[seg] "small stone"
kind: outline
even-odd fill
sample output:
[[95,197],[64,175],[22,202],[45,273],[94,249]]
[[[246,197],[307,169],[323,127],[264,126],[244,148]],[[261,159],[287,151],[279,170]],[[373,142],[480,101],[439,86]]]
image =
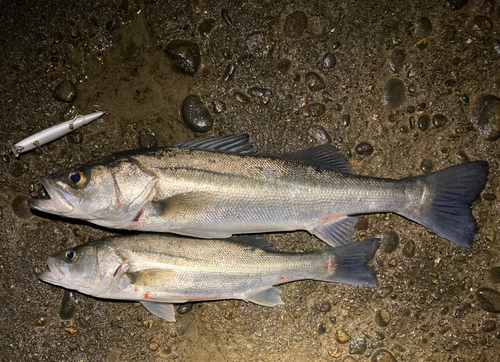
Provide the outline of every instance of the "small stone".
[[381,240],[380,249],[384,252],[389,254],[396,250],[399,245],[400,240],[399,236],[396,232],[392,230],[389,233],[382,235]]
[[500,313],[500,293],[494,289],[488,288],[481,288],[476,291],[476,297],[478,300],[480,307],[484,310],[491,313]]
[[270,100],[272,96],[272,92],[268,89],[259,87],[252,87],[247,90],[248,94],[260,100],[263,104],[267,104]]
[[407,108],[407,112],[411,114],[415,112],[415,107],[413,106],[408,106]]
[[149,344],[149,349],[153,351],[156,351],[157,350],[159,346],[158,343],[154,342],[153,342]]
[[328,53],[324,55],[323,60],[323,67],[326,69],[330,69],[334,68],[337,62],[337,60],[335,54],[331,53]]
[[158,146],[156,138],[152,133],[144,133],[139,136],[138,143],[139,141],[139,147],[142,149],[148,149],[155,148]]
[[70,36],[73,38],[78,38],[80,34],[79,35],[79,30],[77,26],[75,25],[73,26],[72,27],[70,32]]
[[386,309],[380,309],[376,312],[375,317],[375,321],[379,327],[385,327],[388,325],[389,325],[391,318],[390,312]]
[[492,95],[483,95],[477,99],[473,107],[471,121],[478,130],[482,138],[489,141],[494,141],[500,138],[500,98]]
[[78,228],[74,228],[72,231],[74,236],[79,237],[81,233],[79,229]]
[[224,80],[222,81],[228,82],[234,79],[235,72],[236,68],[234,64],[231,63],[226,66],[222,79]]
[[416,111],[421,112],[425,110],[426,108],[426,103],[421,103],[417,105],[416,110]]
[[396,108],[400,106],[404,102],[406,98],[405,93],[406,89],[404,84],[401,80],[393,78],[388,81],[385,86],[383,92],[383,96],[382,101],[385,106],[392,108]]
[[320,335],[324,334],[326,332],[326,328],[324,324],[323,323],[319,323],[317,327],[318,333]]
[[226,107],[225,103],[219,100],[214,100],[212,104],[213,108],[213,111],[218,114],[223,112],[226,108]]
[[185,314],[191,311],[193,306],[193,304],[191,303],[184,303],[186,304],[182,304],[177,307],[177,313],[180,314]]
[[422,50],[426,48],[428,44],[428,38],[424,37],[414,44],[415,47],[421,50]]
[[492,201],[496,200],[496,195],[492,193],[483,193],[482,196],[483,199],[487,201]]
[[8,163],[10,162],[10,157],[9,155],[4,153],[1,157],[3,162],[7,164]]
[[63,298],[61,304],[59,315],[62,320],[70,320],[75,316],[76,312],[76,306],[72,292],[68,291],[69,290],[64,290]]
[[190,41],[180,40],[173,40],[168,43],[164,51],[167,56],[170,60],[173,67],[178,72],[192,76],[194,76],[198,69],[201,61],[200,50],[198,44]]
[[308,24],[308,19],[305,13],[301,11],[295,11],[287,16],[285,20],[284,29],[284,34],[288,37],[292,39],[297,39],[301,37],[306,29]]
[[212,116],[199,97],[195,95],[190,95],[185,98],[182,104],[182,116],[187,126],[191,129],[196,132],[204,133],[210,131],[213,125],[213,121]]
[[323,80],[319,74],[315,72],[307,72],[305,76],[305,80],[307,85],[310,90],[314,92],[315,91],[323,90],[325,88],[325,84]]
[[57,32],[54,34],[53,43],[55,44],[59,44],[63,39],[63,34],[61,32]]
[[18,217],[22,219],[27,219],[31,217],[32,215],[31,210],[28,204],[28,202],[30,198],[24,195],[18,195],[13,199],[12,203],[12,207],[14,214]]
[[198,30],[202,36],[209,37],[211,33],[215,26],[216,22],[214,19],[206,19],[199,25]]
[[454,10],[459,10],[461,9],[468,4],[469,0],[447,0],[448,5]]
[[229,310],[226,310],[224,314],[224,316],[227,320],[231,320],[233,317],[233,312]]
[[319,126],[315,125],[317,126],[312,126],[309,130],[309,135],[313,137],[318,143],[323,144],[329,144],[333,141],[332,140],[330,136],[326,130],[321,126]]
[[448,119],[447,118],[447,117],[441,114],[437,114],[432,117],[432,122],[435,128],[439,128],[442,127],[447,124]]
[[452,313],[452,317],[455,318],[462,318],[468,314],[471,308],[471,304],[470,303],[466,303],[461,306],[461,307],[457,309]]
[[405,50],[403,49],[395,49],[392,53],[389,59],[389,65],[391,69],[394,73],[399,73],[403,68],[404,63],[406,56]]
[[428,173],[432,171],[433,167],[433,163],[432,161],[428,159],[424,159],[421,163],[420,167],[423,172]]
[[351,338],[343,329],[340,329],[336,331],[335,338],[337,342],[343,344],[348,342]]
[[304,116],[308,117],[309,116],[315,117],[319,117],[325,114],[326,112],[326,108],[323,104],[319,103],[312,103],[305,107],[304,110]]
[[496,322],[493,320],[486,320],[481,323],[480,328],[482,332],[491,332],[495,330],[496,328]]
[[324,313],[326,313],[330,311],[331,310],[331,306],[330,302],[326,301],[324,301],[319,304],[319,310]]
[[425,17],[421,17],[416,21],[415,26],[415,35],[416,35],[421,38],[423,37],[427,38],[431,35],[433,28],[431,21],[427,18]]
[[250,53],[257,57],[264,58],[269,54],[271,47],[268,43],[267,39],[261,32],[258,32],[248,35],[246,39],[246,44],[248,49]]
[[226,9],[222,9],[221,11],[221,15],[224,20],[225,21],[227,25],[232,26],[233,21],[228,12]]
[[74,101],[77,95],[77,91],[75,86],[74,83],[68,80],[63,80],[54,90],[53,96],[57,101],[64,102],[68,103]]
[[383,340],[385,339],[385,335],[384,332],[380,331],[374,331],[373,333],[373,337],[378,340]]
[[82,143],[83,139],[83,134],[80,132],[71,132],[73,133],[69,133],[67,136],[68,141],[73,144],[78,144]]
[[431,121],[430,117],[431,116],[423,114],[425,115],[421,115],[418,120],[418,126],[421,131],[427,131],[430,125],[430,121]]
[[373,152],[373,147],[370,143],[366,142],[360,142],[355,146],[355,150],[359,155],[368,156],[372,154]]
[[250,102],[250,101],[249,97],[244,94],[244,93],[237,91],[236,90],[233,94],[235,100],[242,104],[246,104]]
[[172,348],[169,346],[165,346],[161,352],[161,354],[165,355],[169,355],[172,351]]
[[255,59],[253,55],[249,54],[245,54],[238,59],[238,63],[244,67],[244,68],[249,69],[252,65]]
[[485,36],[490,33],[491,30],[493,26],[492,22],[488,17],[481,15],[474,17],[472,28],[479,36]]
[[456,80],[452,79],[447,79],[449,80],[446,80],[444,84],[446,85],[444,86],[450,87],[455,85],[456,84]]
[[[488,272],[488,276],[490,280],[493,284],[499,284],[500,282],[500,267],[492,267]],[[484,195],[483,196],[484,198]]]
[[188,330],[194,321],[195,318],[193,313],[189,313],[180,318],[180,319],[177,323],[176,328],[177,334],[180,336],[184,335]]
[[359,337],[351,341],[350,345],[349,346],[349,353],[352,354],[362,354],[366,351],[367,347],[367,344],[365,338],[363,338]]
[[291,61],[290,60],[286,58],[281,58],[277,63],[276,67],[278,72],[282,74],[283,74],[287,73],[291,65]]
[[398,362],[395,358],[392,354],[392,353],[384,349],[379,349],[372,355],[371,362]]
[[350,122],[351,118],[349,114],[346,114],[342,116],[341,122],[343,127],[346,127],[350,125]]
[[403,257],[404,256],[408,258],[412,258],[414,256],[416,248],[415,242],[412,240],[410,240],[406,242],[402,250]]

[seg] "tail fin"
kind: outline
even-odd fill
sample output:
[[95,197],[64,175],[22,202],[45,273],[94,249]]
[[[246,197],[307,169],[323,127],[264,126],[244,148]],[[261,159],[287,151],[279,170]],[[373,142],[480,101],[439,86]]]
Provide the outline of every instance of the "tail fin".
[[366,265],[373,257],[378,248],[380,243],[380,239],[374,238],[332,248],[324,249],[315,251],[315,253],[322,254],[326,257],[326,273],[320,278],[320,280],[364,286],[376,286],[377,282],[376,275],[370,267]]
[[470,248],[478,228],[476,220],[472,214],[471,205],[477,199],[484,188],[488,177],[489,167],[487,161],[476,161],[450,167],[435,173],[414,177],[424,182],[432,198],[431,202],[420,211],[418,216],[402,213],[402,215],[426,227],[438,235],[460,246]]

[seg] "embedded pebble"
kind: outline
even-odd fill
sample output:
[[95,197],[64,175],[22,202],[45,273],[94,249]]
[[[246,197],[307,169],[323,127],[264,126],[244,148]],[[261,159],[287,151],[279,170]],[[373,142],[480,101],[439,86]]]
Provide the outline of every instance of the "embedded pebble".
[[421,112],[425,110],[426,108],[426,103],[421,103],[417,105],[416,110],[416,111]]
[[180,314],[185,314],[191,311],[193,306],[193,304],[191,303],[184,303],[186,304],[182,304],[177,307],[177,313]]
[[267,104],[270,100],[272,96],[272,92],[268,89],[259,87],[252,87],[247,90],[248,94],[260,100],[263,104]]
[[405,94],[406,90],[404,83],[401,80],[393,78],[388,81],[384,87],[382,101],[385,106],[392,108],[396,108],[400,106],[404,102],[406,98]]
[[4,153],[1,157],[2,157],[2,161],[5,163],[9,163],[10,161],[10,157],[9,155]]
[[337,342],[343,344],[348,342],[351,338],[343,329],[340,329],[336,331],[335,338]]
[[375,317],[375,321],[379,327],[385,327],[388,325],[389,325],[391,318],[390,312],[386,309],[380,309],[376,312]]
[[367,347],[367,344],[365,338],[360,337],[351,341],[350,345],[349,346],[349,353],[352,354],[362,354],[366,351]]
[[459,10],[461,9],[468,4],[469,0],[447,0],[448,5],[454,10]]
[[242,104],[245,104],[250,102],[250,101],[249,97],[244,94],[244,93],[237,91],[236,90],[233,94],[235,100]]
[[360,142],[355,146],[355,150],[359,155],[368,156],[372,154],[373,152],[373,147],[370,143],[366,142]]
[[53,43],[55,44],[59,44],[63,39],[63,34],[61,32],[57,32],[54,34]]
[[493,26],[492,22],[488,17],[481,15],[474,17],[474,19],[472,25],[473,30],[480,36],[486,36],[491,30]]
[[291,65],[291,61],[289,59],[285,58],[278,60],[276,67],[278,72],[282,74],[285,74],[289,69]]
[[69,290],[64,290],[63,298],[61,304],[59,315],[62,320],[70,320],[73,318],[76,313],[76,306],[72,292],[68,291]]
[[236,68],[234,64],[231,63],[226,66],[222,79],[224,80],[222,81],[228,82],[234,79],[235,72]]
[[269,45],[267,39],[261,32],[257,32],[247,36],[246,40],[246,44],[249,52],[257,57],[261,57],[262,58],[268,55],[271,48],[270,43]]
[[284,34],[288,37],[292,39],[297,39],[301,37],[306,29],[308,24],[308,19],[305,13],[301,11],[295,11],[287,16],[285,20],[284,29]]
[[22,219],[27,219],[31,217],[32,215],[31,210],[28,204],[29,197],[24,195],[18,195],[13,199],[12,204],[12,208],[15,215]]
[[323,60],[323,67],[326,69],[330,69],[334,68],[337,62],[337,60],[335,54],[331,53],[328,53],[324,55]]
[[379,349],[372,355],[371,362],[398,362],[395,358],[392,354],[392,353],[384,349]]
[[389,65],[391,69],[394,73],[399,73],[403,68],[404,63],[406,56],[405,50],[403,49],[395,49],[392,53],[389,59]]
[[13,166],[9,169],[10,173],[13,177],[17,178],[23,175],[24,174],[24,170],[20,163],[16,162],[18,163],[14,163]]
[[198,30],[202,36],[209,37],[211,33],[215,26],[216,22],[214,19],[206,19],[199,25]]
[[139,141],[139,147],[142,149],[146,149],[155,148],[158,146],[156,138],[152,133],[144,133],[139,136],[138,143]]
[[331,306],[330,302],[326,301],[324,301],[319,304],[319,310],[324,313],[326,313],[330,311],[331,310]]
[[303,112],[304,116],[309,117],[307,116],[318,117],[324,115],[326,112],[326,108],[323,104],[319,103],[312,103],[308,105],[308,106],[304,108]]
[[192,76],[194,76],[198,69],[201,61],[200,50],[198,44],[190,41],[180,40],[173,40],[169,42],[164,50],[165,53],[170,60],[173,67],[178,72]]
[[323,80],[319,74],[315,72],[309,72],[305,74],[305,80],[308,87],[311,91],[317,91],[322,90],[325,88],[325,84]]
[[414,256],[416,248],[415,242],[412,240],[410,240],[405,243],[403,248],[402,251],[403,256],[410,258]]
[[447,117],[441,114],[437,114],[432,117],[432,122],[434,126],[434,127],[438,128],[442,127],[447,124],[448,119],[447,118]]
[[444,86],[450,87],[455,85],[456,84],[456,80],[452,79],[447,79],[449,80],[446,80],[444,84],[446,85]]
[[488,272],[488,276],[490,280],[493,284],[497,284],[500,283],[500,267],[492,267]]
[[471,121],[478,130],[482,138],[489,141],[494,141],[500,138],[500,98],[492,95],[483,95],[477,99],[473,107]]
[[159,346],[158,343],[154,342],[153,342],[149,344],[149,349],[153,351],[156,351],[157,350]]
[[219,100],[214,100],[213,103],[212,102],[214,112],[218,114],[223,112],[224,110],[225,112],[226,107],[225,103]]
[[182,116],[187,126],[192,130],[196,132],[204,133],[210,131],[213,125],[213,120],[212,116],[199,97],[195,95],[190,95],[185,98],[182,104]]
[[388,233],[381,236],[381,240],[380,249],[384,252],[389,254],[396,250],[399,245],[400,240],[399,235],[393,230]]
[[68,141],[73,144],[78,144],[82,143],[83,139],[83,134],[80,132],[71,132],[73,133],[69,133],[67,136]]
[[169,346],[165,346],[161,352],[160,353],[164,355],[168,355],[172,352],[172,348]]
[[486,320],[481,323],[480,328],[482,332],[491,332],[495,330],[496,328],[496,322],[493,320]]
[[323,323],[319,323],[317,327],[318,333],[319,335],[320,333],[320,335],[325,333],[326,332],[326,328],[324,324]]
[[500,293],[494,289],[488,288],[481,288],[476,291],[476,296],[480,306],[484,310],[488,312],[495,313],[500,313]]
[[496,195],[492,193],[484,193],[481,195],[483,199],[488,201],[492,201],[496,200]]
[[328,144],[332,142],[332,140],[330,136],[326,130],[321,126],[312,126],[309,130],[309,135],[311,135],[315,140],[321,144]]
[[238,63],[244,67],[248,69],[251,67],[254,61],[254,56],[250,54],[245,54],[238,59]]
[[195,317],[193,313],[189,313],[185,315],[177,322],[176,327],[177,334],[180,336],[184,335],[188,330],[194,321]]
[[430,36],[432,32],[433,29],[431,21],[427,18],[425,17],[421,17],[416,21],[415,26],[415,34],[421,38],[426,38]]
[[54,99],[58,100],[56,101],[64,102],[68,103],[73,101],[76,99],[77,93],[76,87],[73,82],[72,82],[68,80],[63,80],[62,82],[58,84],[53,93]]
[[346,114],[342,116],[342,126],[346,127],[350,125],[350,119],[351,119],[350,115]]
[[421,163],[420,167],[423,172],[428,173],[432,171],[433,167],[433,163],[432,161],[428,159],[424,159]]
[[382,287],[377,290],[377,295],[378,293],[379,297],[384,298],[388,296],[388,295],[392,293],[393,289],[393,287],[391,286],[385,286],[383,287]]
[[423,114],[425,115],[421,115],[418,120],[418,126],[421,131],[427,131],[430,125],[430,121],[431,121],[430,117],[431,116]]
[[462,318],[468,314],[471,308],[471,304],[469,303],[465,303],[460,307],[455,310],[452,314],[452,317],[455,318]]

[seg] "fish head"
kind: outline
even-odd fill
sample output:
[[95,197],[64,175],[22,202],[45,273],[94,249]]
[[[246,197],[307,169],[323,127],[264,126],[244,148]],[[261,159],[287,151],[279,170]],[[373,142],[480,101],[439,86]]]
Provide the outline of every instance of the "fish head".
[[98,263],[97,250],[95,246],[89,244],[66,250],[48,257],[46,262],[50,270],[37,275],[39,279],[45,282],[65,288],[80,291],[87,294],[92,294],[91,291],[98,284],[99,274],[99,267]]
[[151,192],[154,187],[157,177],[141,167],[137,161],[126,157],[111,156],[86,165],[75,167],[48,177],[42,178],[41,182],[50,199],[30,199],[29,206],[33,209],[70,218],[85,220],[104,226],[113,228],[124,227],[134,219],[146,202],[152,198]]

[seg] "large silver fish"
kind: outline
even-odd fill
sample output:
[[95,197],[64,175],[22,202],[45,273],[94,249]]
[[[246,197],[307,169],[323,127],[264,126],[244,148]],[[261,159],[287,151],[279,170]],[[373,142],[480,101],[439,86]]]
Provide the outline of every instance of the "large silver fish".
[[242,236],[224,240],[203,240],[154,234],[143,234],[134,236],[112,237],[64,251],[46,259],[50,270],[37,276],[43,281],[100,298],[137,301],[155,315],[169,321],[175,321],[173,303],[182,303],[192,301],[209,301],[227,299],[240,299],[266,306],[281,305],[280,291],[272,286],[299,280],[310,279],[366,286],[376,286],[376,276],[366,264],[372,258],[378,247],[379,239],[369,239],[347,245],[304,253],[289,253],[273,251],[266,239],[258,236]]
[[488,165],[486,161],[477,161],[450,167],[438,172],[399,180],[375,178],[356,175],[348,161],[331,144],[284,155],[263,156],[254,154],[246,135],[223,137],[214,137],[193,141],[167,148],[121,152],[43,179],[42,182],[51,200],[30,200],[29,205],[34,209],[67,217],[86,220],[105,227],[160,232],[169,232],[203,238],[227,238],[234,234],[241,234],[299,230],[307,230],[332,246],[340,245],[350,240],[358,219],[350,215],[386,212],[396,213],[425,226],[437,234],[461,246],[470,247],[478,227],[471,211],[471,203],[479,196],[487,181]]

